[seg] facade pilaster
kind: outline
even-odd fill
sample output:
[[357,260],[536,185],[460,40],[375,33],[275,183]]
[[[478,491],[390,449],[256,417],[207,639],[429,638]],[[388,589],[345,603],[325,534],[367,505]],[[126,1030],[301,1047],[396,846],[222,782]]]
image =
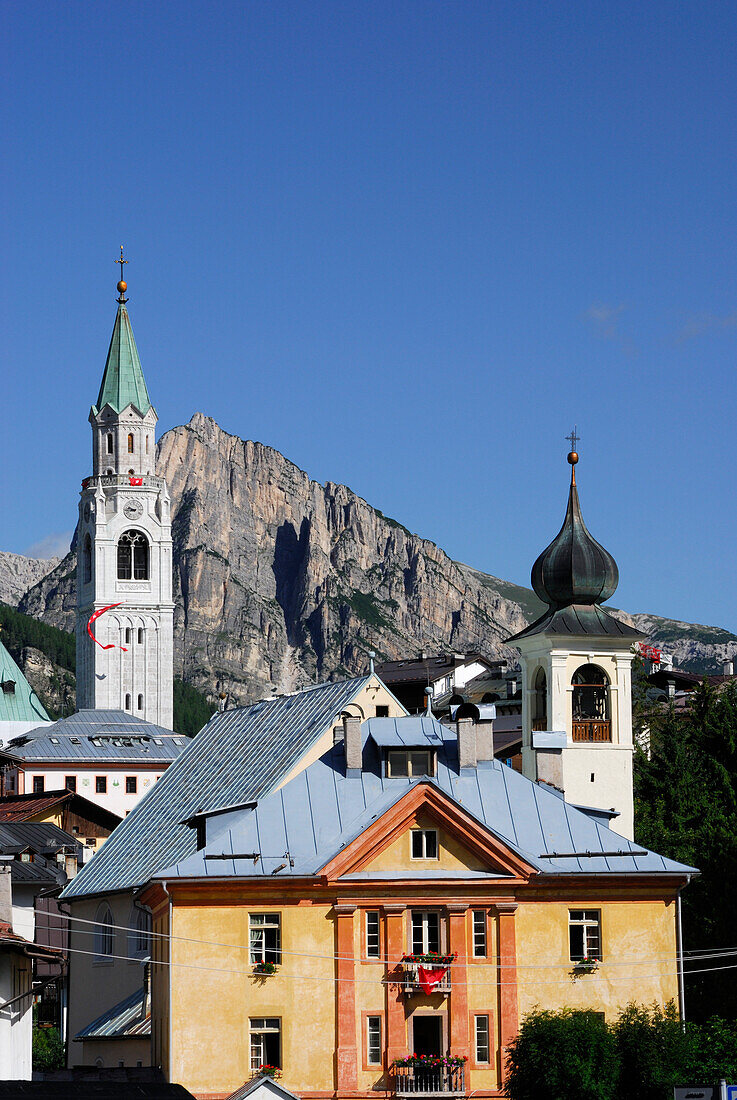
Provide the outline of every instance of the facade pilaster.
[[383,905],[385,917],[386,938],[387,979],[386,984],[386,1030],[387,1068],[397,1058],[403,1057],[407,1053],[406,1024],[404,1003],[402,957],[404,953],[404,926],[406,907],[402,905]]
[[348,904],[335,904],[334,909],[336,920],[337,970],[337,1087],[338,1094],[356,1090],[358,1057],[356,1017],[354,918],[357,906]]
[[468,952],[468,935],[467,920],[468,906],[464,904],[448,904],[449,950],[457,956],[452,965],[449,1022],[450,1031],[449,1040],[451,1052],[455,1054],[465,1054],[469,1047],[468,984],[467,956]]
[[498,919],[497,937],[499,958],[498,962],[499,988],[499,1064],[500,1081],[506,1081],[507,1050],[513,1038],[517,1035],[519,1028],[515,915],[517,908],[517,903],[497,903],[496,908]]

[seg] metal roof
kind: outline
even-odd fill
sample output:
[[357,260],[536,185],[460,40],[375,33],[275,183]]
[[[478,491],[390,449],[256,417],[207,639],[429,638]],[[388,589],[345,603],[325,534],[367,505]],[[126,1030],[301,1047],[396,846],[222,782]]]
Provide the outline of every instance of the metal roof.
[[451,736],[449,729],[432,716],[425,715],[398,718],[370,718],[361,726],[364,733],[380,747],[436,747],[442,744],[444,736]]
[[491,664],[486,658],[476,652],[463,655],[443,654],[426,657],[376,663],[376,674],[389,686],[406,683],[425,683],[437,679],[469,664],[478,663]]
[[42,854],[49,852],[55,854],[65,848],[78,848],[79,840],[52,823],[16,822],[2,822],[0,826],[0,852],[8,852],[14,849],[20,851],[29,847]]
[[121,820],[119,816],[96,803],[66,789],[62,789],[41,794],[29,793],[21,795],[13,795],[0,798],[0,822],[19,821],[28,821],[42,813],[46,813],[67,803],[70,811],[85,819],[112,831]]
[[107,356],[106,364],[96,405],[92,407],[95,414],[107,405],[118,414],[131,403],[141,413],[145,415],[151,405],[136,345],[130,320],[126,307],[121,303],[118,308]]
[[507,644],[513,644],[517,639],[542,633],[567,636],[589,635],[623,637],[635,640],[646,636],[642,632],[615,618],[598,605],[580,605],[572,604],[565,607],[548,611],[528,627],[507,639]]
[[[7,685],[8,690],[0,686],[0,722],[49,722],[49,716],[24,675],[0,640],[0,684]],[[9,690],[12,683],[13,690]]]
[[313,686],[303,691],[216,714],[124,820],[93,858],[64,890],[64,899],[141,886],[160,868],[184,857],[195,849],[195,833],[182,821],[201,810],[255,799],[268,793],[285,777],[369,681],[368,675],[358,678]]
[[145,991],[142,987],[106,1011],[75,1035],[76,1040],[135,1038],[149,1038],[151,1033],[151,1021],[150,1012],[144,1016]]
[[129,714],[122,710],[91,710],[82,710],[53,723],[38,727],[9,741],[3,749],[20,760],[28,762],[88,762],[98,766],[105,763],[116,764],[130,764],[159,761],[168,764],[179,756],[188,743],[187,737]]
[[[344,744],[338,744],[282,788],[261,799],[254,810],[238,809],[209,821],[206,847],[160,870],[158,878],[272,877],[312,876],[419,783],[437,787],[501,841],[542,873],[560,875],[581,874],[690,874],[696,870],[643,849],[572,806],[545,787],[530,780],[496,760],[484,763],[469,774],[459,772],[456,739],[447,737],[437,753],[437,775],[434,779],[392,778],[381,775],[379,754],[364,734],[364,770],[357,776],[346,776]],[[499,878],[498,872],[491,870],[480,877]],[[438,744],[428,737],[428,746]]]

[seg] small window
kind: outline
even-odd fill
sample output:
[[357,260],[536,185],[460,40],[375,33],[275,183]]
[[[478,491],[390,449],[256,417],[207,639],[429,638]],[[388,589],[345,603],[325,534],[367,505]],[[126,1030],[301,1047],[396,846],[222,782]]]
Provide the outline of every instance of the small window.
[[43,793],[45,788],[45,781],[44,776],[33,776],[33,782],[32,786],[34,795],[35,794]]
[[87,837],[85,840],[85,846],[95,848],[97,844],[97,839],[94,837]]
[[77,787],[77,777],[74,775],[66,775],[64,780],[65,788],[69,791],[76,793]]
[[378,910],[370,910],[366,912],[366,954],[367,958],[380,958],[380,916]]
[[440,953],[440,916],[437,911],[429,910],[412,910],[411,914],[412,954]]
[[570,958],[572,962],[591,961],[600,961],[602,957],[601,942],[600,911],[596,910],[569,910],[569,934]]
[[143,628],[138,627],[137,638],[138,644],[143,644],[144,637],[144,633]]
[[134,454],[134,437],[132,433],[129,433],[127,439],[127,450],[129,454]]
[[71,829],[71,830],[74,835],[78,835],[80,830],[78,825],[73,825]]
[[473,956],[479,958],[486,957],[487,953],[487,935],[486,910],[474,910],[472,915],[473,927]]
[[125,631],[125,644],[130,646],[131,640],[131,628],[126,626]]
[[149,437],[150,436],[146,435],[145,440],[145,450],[148,455],[149,452]]
[[249,929],[250,959],[251,963],[268,962],[281,965],[281,937],[280,914],[261,914],[249,913]]
[[113,435],[109,432],[106,437],[106,454],[113,454]]
[[125,703],[124,708],[127,712],[131,710],[131,696],[128,692],[125,696]]
[[475,1063],[486,1064],[490,1062],[489,1023],[489,1018],[487,1014],[474,1016],[475,1034]]
[[138,694],[137,699],[137,708],[139,711],[143,709],[143,696],[142,694]]
[[366,1064],[372,1066],[380,1066],[382,1062],[381,1023],[381,1017],[377,1015],[371,1015],[366,1017]]
[[112,912],[108,904],[104,903],[97,909],[94,931],[94,955],[97,960],[103,960],[113,955],[114,949],[114,921]]
[[390,750],[387,754],[387,773],[389,777],[421,777],[425,775],[430,776],[434,775],[434,753],[426,750]]
[[127,776],[125,782],[125,786],[126,794],[133,795],[137,793],[137,776]]
[[277,1018],[251,1018],[249,1022],[250,1042],[250,1069],[257,1072],[262,1066],[281,1067],[281,1020]]
[[[376,717],[382,718],[385,717],[389,717],[389,705],[376,705]],[[378,1017],[375,1018],[378,1019]]]
[[433,829],[411,829],[411,851],[413,860],[420,859],[438,859],[439,855],[438,837],[437,830]]
[[96,792],[98,794],[103,794],[107,793],[107,776],[97,776],[95,780]]
[[134,906],[131,912],[128,931],[128,951],[129,957],[141,957],[150,953],[150,926],[151,918],[148,913]]
[[90,583],[92,579],[92,551],[91,538],[88,532],[85,537],[84,541],[83,560],[83,567],[84,583]]

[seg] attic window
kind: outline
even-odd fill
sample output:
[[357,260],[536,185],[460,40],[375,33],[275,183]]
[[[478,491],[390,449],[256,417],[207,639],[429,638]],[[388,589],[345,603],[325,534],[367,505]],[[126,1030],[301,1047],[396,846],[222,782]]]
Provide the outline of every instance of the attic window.
[[411,750],[388,750],[387,755],[387,776],[392,777],[412,777],[431,776],[435,775],[435,752],[428,750],[409,749]]
[[158,745],[162,745],[163,743],[162,739],[160,738],[153,738],[154,743]]
[[79,737],[71,736],[69,740],[70,740],[70,743],[79,745],[81,742]]
[[50,742],[53,744],[58,744],[60,743],[58,738],[54,737],[50,737]]
[[3,680],[2,685],[2,690],[4,694],[15,694],[15,681],[11,680]]

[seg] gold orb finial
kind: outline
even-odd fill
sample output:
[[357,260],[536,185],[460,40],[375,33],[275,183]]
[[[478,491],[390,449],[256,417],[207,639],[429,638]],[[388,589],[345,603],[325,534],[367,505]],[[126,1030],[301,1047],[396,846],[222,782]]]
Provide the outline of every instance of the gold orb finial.
[[117,283],[117,289],[120,294],[124,294],[127,289],[127,283],[122,280]]
[[575,451],[570,451],[567,456],[567,461],[573,466],[578,463],[579,459],[578,453]]

